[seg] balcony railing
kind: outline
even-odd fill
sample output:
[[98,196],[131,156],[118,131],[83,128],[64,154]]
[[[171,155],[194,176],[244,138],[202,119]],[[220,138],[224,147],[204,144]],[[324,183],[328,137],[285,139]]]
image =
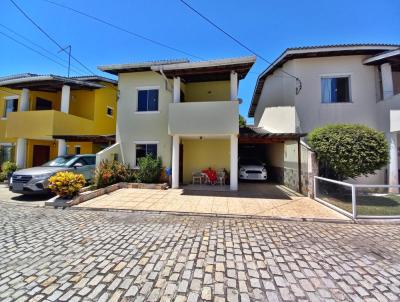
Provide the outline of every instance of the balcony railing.
[[8,138],[24,138],[47,139],[52,138],[52,136],[69,135],[88,135],[93,134],[94,126],[94,122],[91,120],[83,118],[62,112],[53,110],[45,110],[41,111],[29,111],[9,113],[6,123],[6,132],[5,136]]
[[239,106],[238,101],[216,101],[214,102],[195,102],[173,103],[169,104],[169,135],[218,135],[237,134],[239,130]]

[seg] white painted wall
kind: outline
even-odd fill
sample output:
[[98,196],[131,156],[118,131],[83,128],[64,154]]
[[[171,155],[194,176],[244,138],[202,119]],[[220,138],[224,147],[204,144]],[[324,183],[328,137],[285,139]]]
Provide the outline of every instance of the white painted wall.
[[[144,141],[158,141],[157,153],[162,157],[164,167],[170,167],[171,163],[171,138],[168,134],[168,107],[172,100],[172,92],[166,90],[165,80],[162,76],[152,71],[147,72],[125,73],[119,74],[119,84],[120,96],[118,104],[117,135],[117,142],[120,143],[125,162],[130,164],[131,166],[135,166],[136,160],[136,147],[135,142]],[[137,113],[137,89],[140,87],[159,87],[159,112],[153,113]]]

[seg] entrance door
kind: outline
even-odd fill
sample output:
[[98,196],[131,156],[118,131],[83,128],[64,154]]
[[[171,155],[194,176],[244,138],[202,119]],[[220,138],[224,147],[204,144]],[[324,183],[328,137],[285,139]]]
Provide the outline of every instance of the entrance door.
[[34,145],[33,148],[33,158],[32,163],[33,167],[42,165],[50,160],[50,146],[42,145]]

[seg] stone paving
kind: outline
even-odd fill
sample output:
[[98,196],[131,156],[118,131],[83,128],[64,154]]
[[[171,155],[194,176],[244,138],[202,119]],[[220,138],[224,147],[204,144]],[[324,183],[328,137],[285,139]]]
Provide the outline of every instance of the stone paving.
[[84,208],[101,209],[121,209],[137,211],[178,212],[220,215],[238,215],[295,218],[321,219],[342,220],[350,220],[347,217],[329,208],[314,200],[292,191],[283,186],[263,183],[259,184],[251,183],[241,183],[238,192],[219,192],[213,191],[177,189],[171,190],[133,189],[121,189],[109,194],[98,197],[80,204],[76,207]]
[[390,225],[364,225],[278,221],[258,219],[223,218],[142,213],[108,212],[81,210],[59,210],[8,205],[0,207],[0,301],[211,301],[400,301],[400,226]]

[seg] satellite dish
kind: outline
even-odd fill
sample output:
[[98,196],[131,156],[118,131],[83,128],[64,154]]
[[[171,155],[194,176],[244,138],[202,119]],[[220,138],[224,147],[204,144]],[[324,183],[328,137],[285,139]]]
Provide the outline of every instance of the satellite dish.
[[242,98],[238,98],[239,105],[240,104],[242,104],[243,103],[243,99]]

